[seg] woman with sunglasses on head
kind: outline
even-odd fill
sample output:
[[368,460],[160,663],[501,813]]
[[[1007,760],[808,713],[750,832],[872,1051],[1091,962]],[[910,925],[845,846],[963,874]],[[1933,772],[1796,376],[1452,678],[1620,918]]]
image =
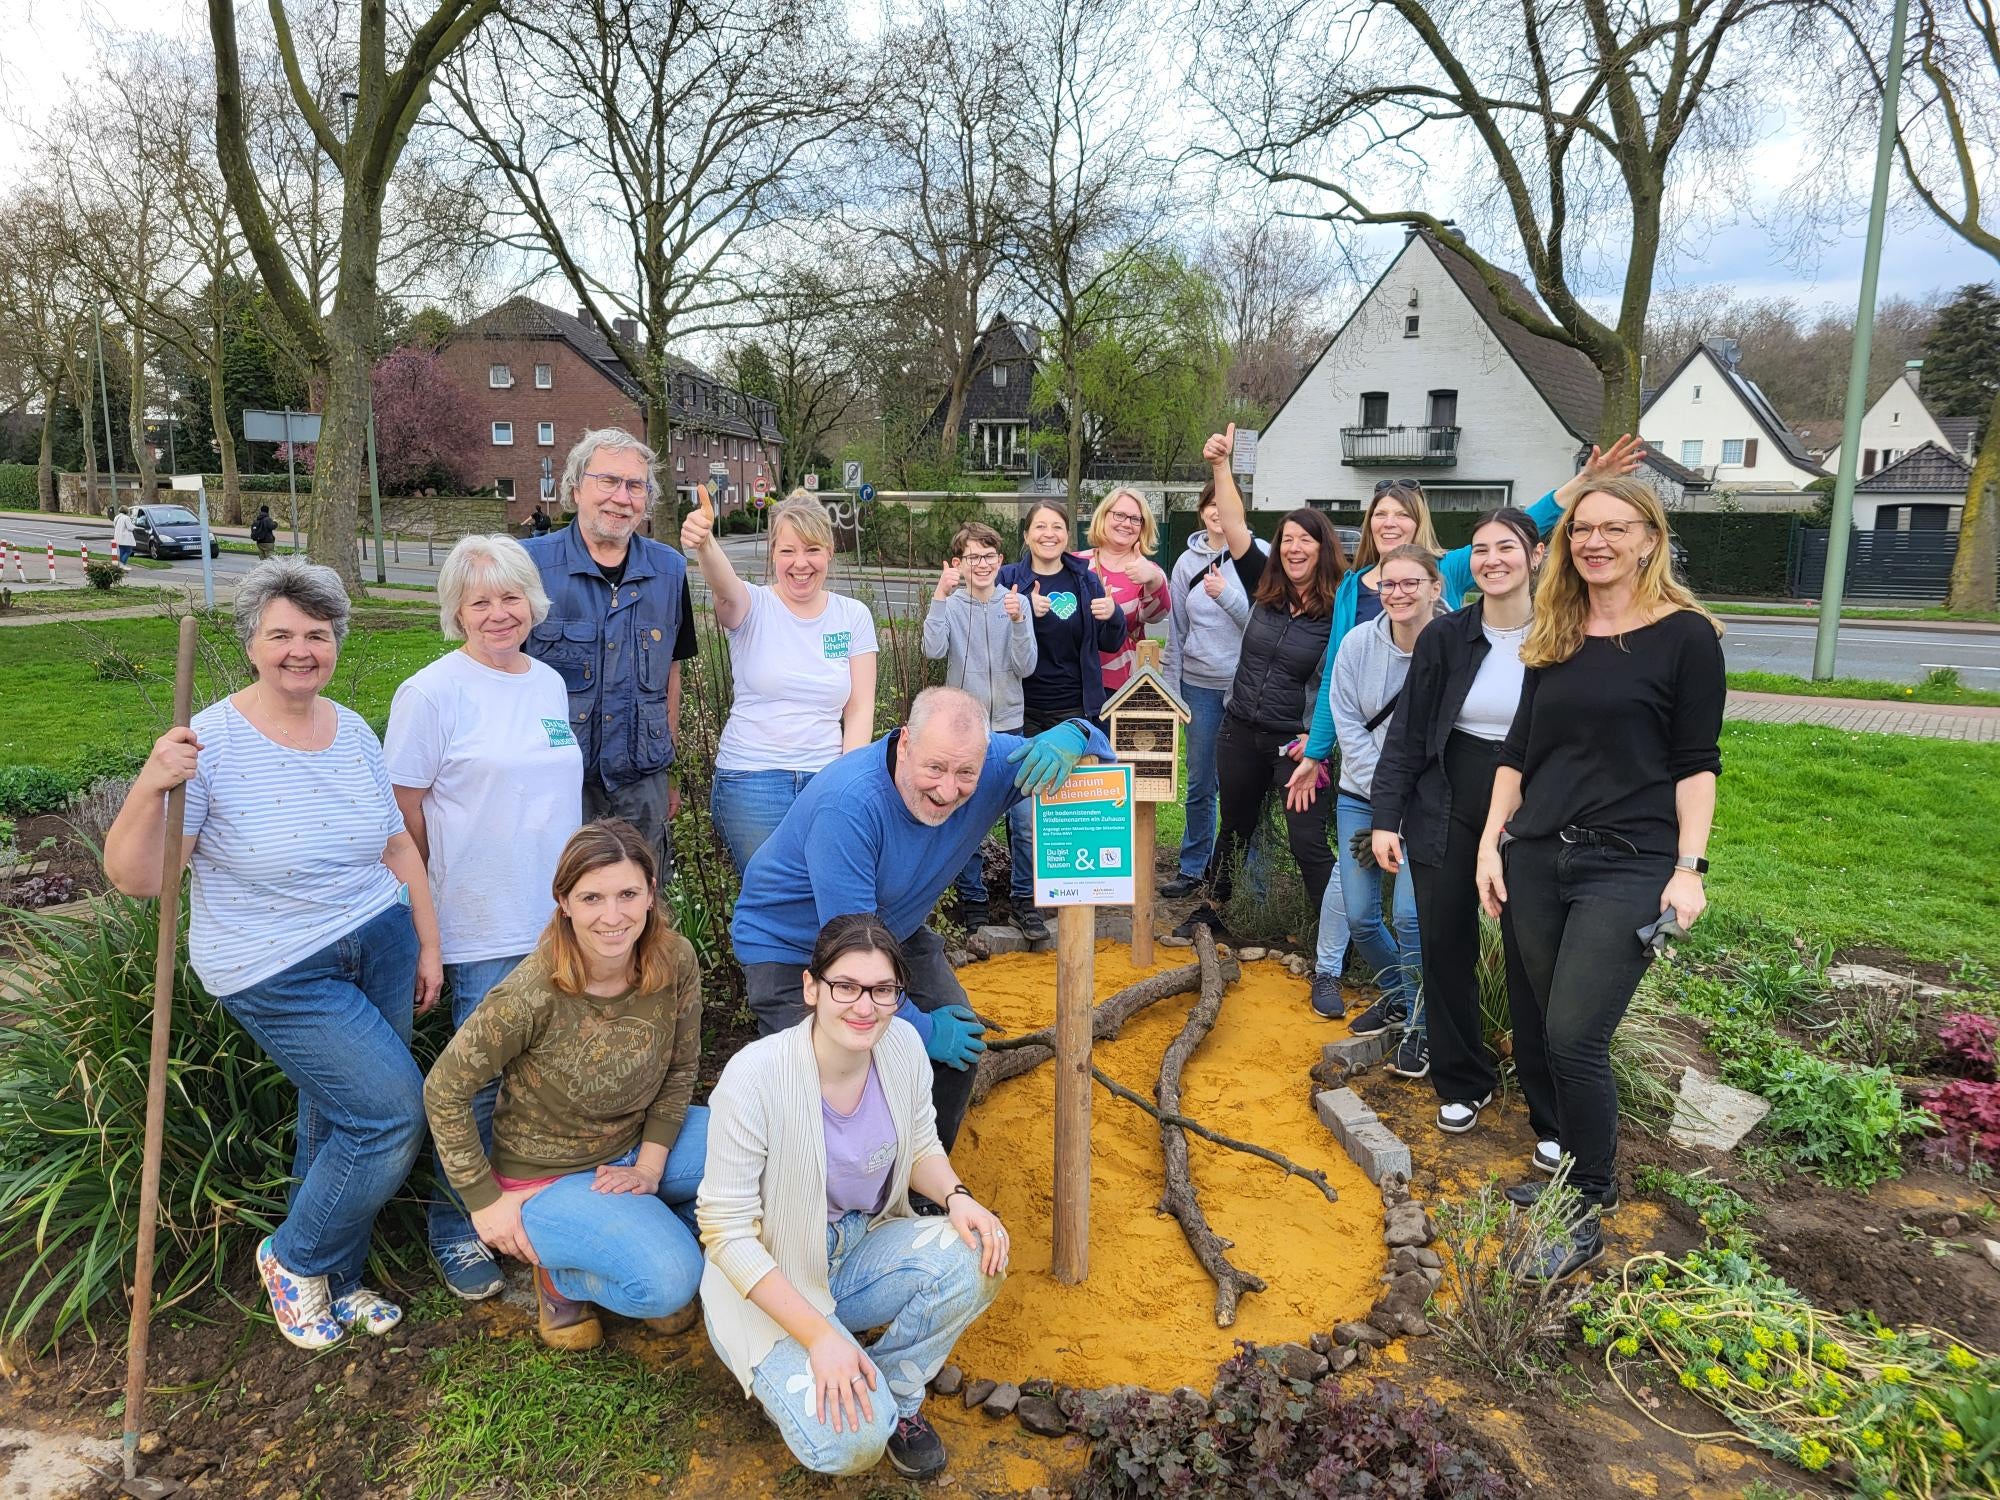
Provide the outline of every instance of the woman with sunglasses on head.
[[[932,1478],[946,1465],[945,1447],[921,1412],[926,1389],[960,1335],[996,1297],[1009,1260],[1008,1232],[959,1179],[936,1135],[929,1060],[915,1031],[895,1015],[906,981],[902,951],[879,917],[862,913],[833,917],[820,932],[802,980],[809,1013],[797,1026],[746,1045],[730,1060],[711,1095],[708,1158],[697,1206],[707,1260],[701,1291],[709,1338],[746,1393],[759,1401],[800,1463],[817,1474],[862,1474],[884,1455],[907,1478]],[[945,1206],[947,1218],[918,1218],[910,1206],[913,1190]],[[865,1353],[854,1335],[871,1327],[884,1330]]]
[[[1438,544],[1420,483],[1413,480],[1392,480],[1378,484],[1364,517],[1361,542],[1335,602],[1325,665],[1310,726],[1287,789],[1288,799],[1311,801],[1327,760],[1337,746],[1329,691],[1335,657],[1349,630],[1381,613],[1378,586],[1380,559],[1394,546],[1420,544],[1439,559],[1442,603],[1455,610],[1475,587],[1469,546],[1446,551]],[[1644,444],[1626,434],[1605,451],[1593,446],[1588,461],[1571,480],[1542,498],[1525,512],[1544,535],[1593,478],[1632,473],[1644,457]],[[1314,1010],[1330,1018],[1345,1014],[1339,986],[1349,934],[1337,894],[1322,904],[1313,989]],[[1357,1017],[1351,1028],[1354,1035],[1374,1035],[1390,1027],[1393,1002],[1384,996]]]
[[[1516,1003],[1516,1035],[1539,1032],[1542,1055],[1521,1067],[1546,1065],[1561,1153],[1573,1161],[1570,1184],[1582,1198],[1583,1218],[1526,1273],[1556,1280],[1597,1261],[1604,1252],[1598,1214],[1614,1205],[1618,1100],[1609,1060],[1610,1041],[1654,952],[1647,935],[1664,916],[1688,930],[1706,908],[1703,880],[1721,762],[1719,740],[1726,689],[1720,625],[1672,574],[1666,518],[1658,497],[1641,481],[1608,478],[1589,487],[1556,529],[1535,615],[1521,653],[1526,668],[1519,707],[1501,751],[1476,870],[1481,899],[1490,915],[1510,914],[1527,987]],[[1531,1202],[1542,1185],[1530,1181],[1509,1196]]]
[[1144,497],[1132,489],[1120,486],[1106,495],[1094,511],[1086,533],[1092,546],[1081,553],[1123,615],[1126,627],[1124,639],[1117,649],[1102,653],[1101,676],[1107,697],[1129,681],[1135,662],[1135,643],[1144,638],[1146,625],[1167,616],[1166,573],[1149,558],[1158,543],[1158,527]]
[[[1522,694],[1521,648],[1531,621],[1533,575],[1544,549],[1534,523],[1525,513],[1507,506],[1480,517],[1470,543],[1472,573],[1481,595],[1470,606],[1437,619],[1420,637],[1374,773],[1370,806],[1375,860],[1384,871],[1403,873],[1413,890],[1421,960],[1423,1025],[1410,1024],[1397,1051],[1397,1072],[1410,1073],[1425,1062],[1439,1103],[1435,1124],[1448,1134],[1471,1131],[1499,1085],[1495,1060],[1484,1042],[1476,968],[1480,945],[1475,868],[1498,756]],[[1551,1173],[1559,1163],[1554,1104],[1541,1080],[1539,1029],[1515,1026],[1514,1051],[1532,1126],[1539,1142],[1530,1165]],[[1510,999],[1527,994],[1509,919],[1502,921]],[[1408,1019],[1406,1009],[1358,1021],[1372,1031]]]

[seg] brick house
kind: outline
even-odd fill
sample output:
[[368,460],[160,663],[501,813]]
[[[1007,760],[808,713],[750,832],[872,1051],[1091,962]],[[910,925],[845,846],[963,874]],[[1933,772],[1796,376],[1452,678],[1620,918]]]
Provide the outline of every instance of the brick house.
[[[643,391],[588,317],[565,313],[530,298],[514,297],[459,328],[439,349],[440,360],[470,400],[486,439],[478,481],[495,486],[508,505],[509,522],[524,520],[541,501],[554,515],[563,462],[575,440],[592,427],[617,426],[643,436],[661,453],[662,489],[686,492],[706,477],[713,462],[725,465],[730,475],[721,498],[724,506],[748,504],[758,481],[774,489],[779,471],[777,414],[773,403],[744,396],[687,361],[668,356],[673,426],[669,434],[647,434]],[[620,335],[633,338],[637,328],[621,319]]]

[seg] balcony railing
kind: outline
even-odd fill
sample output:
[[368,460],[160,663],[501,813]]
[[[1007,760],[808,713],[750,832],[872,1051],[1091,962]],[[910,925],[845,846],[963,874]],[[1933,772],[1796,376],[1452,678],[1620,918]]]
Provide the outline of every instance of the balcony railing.
[[1341,429],[1343,463],[1354,466],[1400,465],[1445,467],[1456,465],[1460,428],[1456,426],[1356,426]]

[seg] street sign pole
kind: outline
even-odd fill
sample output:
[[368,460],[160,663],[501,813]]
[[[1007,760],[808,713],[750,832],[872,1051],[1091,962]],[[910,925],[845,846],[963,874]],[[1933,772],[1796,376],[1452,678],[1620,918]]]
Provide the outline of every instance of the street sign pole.
[[204,475],[173,475],[171,485],[174,492],[195,492],[199,531],[199,544],[202,567],[204,602],[205,607],[212,610],[215,606],[214,583],[214,561],[211,551],[212,546],[209,514]]
[[372,524],[375,547],[375,580],[378,585],[386,584],[386,566],[383,548],[383,530],[378,477],[374,414],[371,395],[367,423],[367,440]]

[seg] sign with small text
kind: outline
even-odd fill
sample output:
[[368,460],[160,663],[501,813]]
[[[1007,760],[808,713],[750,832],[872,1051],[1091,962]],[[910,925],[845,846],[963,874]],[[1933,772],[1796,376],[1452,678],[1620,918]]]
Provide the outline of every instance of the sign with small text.
[[1033,799],[1034,900],[1037,905],[1130,905],[1134,898],[1133,770],[1127,765],[1079,765],[1059,788]]

